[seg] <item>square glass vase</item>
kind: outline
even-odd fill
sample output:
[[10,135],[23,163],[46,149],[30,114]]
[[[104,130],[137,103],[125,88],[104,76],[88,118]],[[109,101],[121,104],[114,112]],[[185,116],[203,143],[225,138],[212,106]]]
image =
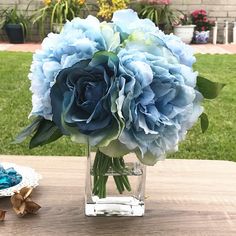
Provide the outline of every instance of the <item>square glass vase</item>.
[[87,158],[87,165],[85,191],[85,216],[143,216],[145,211],[145,206],[144,202],[145,194],[146,170],[146,166],[140,163],[136,155],[132,153],[120,158],[114,157],[109,157],[98,151],[96,152],[89,152]]

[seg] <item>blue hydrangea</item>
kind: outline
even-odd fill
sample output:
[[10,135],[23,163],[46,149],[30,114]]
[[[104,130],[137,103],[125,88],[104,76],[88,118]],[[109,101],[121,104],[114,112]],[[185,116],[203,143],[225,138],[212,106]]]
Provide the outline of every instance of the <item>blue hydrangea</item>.
[[[180,39],[173,35],[166,35],[161,31],[152,28],[147,20],[147,27],[143,30],[143,20],[137,18],[136,13],[124,10],[115,13],[113,20],[118,26],[121,32],[129,33],[124,42],[124,47],[117,53],[120,60],[119,72],[120,72],[121,99],[117,99],[117,103],[121,110],[121,115],[125,122],[125,127],[119,138],[120,144],[123,144],[123,149],[135,151],[142,162],[151,165],[155,164],[157,160],[164,158],[166,153],[178,150],[178,143],[185,138],[188,129],[191,128],[203,111],[203,107],[200,104],[203,98],[201,94],[196,90],[196,83],[197,73],[193,71],[192,65],[195,61],[192,49],[183,43]],[[103,148],[103,152],[110,151],[109,147]],[[110,149],[114,149],[112,143]]]
[[123,74],[121,81],[124,100],[120,103],[123,117],[125,121],[125,127],[118,140],[125,145],[129,150],[135,150],[140,159],[147,164],[153,164],[159,159],[163,158],[166,152],[175,151],[178,149],[178,143],[184,138],[187,131],[196,121],[203,110],[200,104],[202,97],[200,93],[195,89],[197,73],[193,72],[192,68],[181,63],[181,59],[176,57],[167,47],[161,46],[161,51],[159,48],[159,42],[160,34],[155,35],[146,33],[137,37],[131,35],[131,40],[127,39],[125,48],[121,49],[118,54],[120,61],[119,71]]

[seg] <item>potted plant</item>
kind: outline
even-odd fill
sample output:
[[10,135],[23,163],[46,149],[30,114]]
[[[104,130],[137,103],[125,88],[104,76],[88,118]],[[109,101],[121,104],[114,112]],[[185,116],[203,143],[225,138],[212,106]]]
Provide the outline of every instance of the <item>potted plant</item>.
[[85,5],[85,0],[59,0],[61,1],[55,0],[44,0],[43,2],[43,6],[39,9],[37,11],[34,16],[34,20],[32,24],[39,23],[40,29],[41,29],[41,33],[44,37],[45,33],[45,30],[44,25],[46,20],[49,19],[50,23],[50,30],[56,33],[59,33],[63,26],[66,21],[67,20],[71,20],[75,17],[76,17],[80,16],[81,10]]
[[196,26],[194,34],[194,42],[196,43],[203,44],[208,42],[209,38],[209,33],[211,29],[214,25],[214,22],[210,21],[207,16],[207,12],[205,10],[201,9],[199,10],[195,10],[195,11],[191,13],[192,20],[193,22]]
[[173,32],[173,24],[174,26],[179,19],[180,13],[180,12],[170,7],[170,0],[156,0],[155,2],[145,1],[144,3],[144,1],[135,6],[136,11],[137,11],[140,18],[148,18],[154,22],[158,27],[166,33],[170,33]]
[[181,12],[182,14],[179,19],[179,20],[178,24],[174,26],[174,34],[179,37],[180,37],[183,42],[187,44],[190,44],[192,40],[194,32],[195,25],[192,22],[191,18],[186,14],[184,14]]
[[[8,37],[10,43],[24,43],[26,36],[28,32],[28,28],[30,21],[30,17],[24,12],[22,12],[18,11],[16,4],[15,6],[16,7],[12,8],[3,9],[0,14],[1,21],[0,22],[0,26],[5,30]],[[27,12],[28,8],[28,6],[26,10]]]

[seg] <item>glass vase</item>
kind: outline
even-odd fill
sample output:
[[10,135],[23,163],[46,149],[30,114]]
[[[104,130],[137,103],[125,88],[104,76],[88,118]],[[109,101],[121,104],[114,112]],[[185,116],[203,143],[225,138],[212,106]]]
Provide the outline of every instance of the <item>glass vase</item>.
[[88,152],[87,161],[86,183],[85,192],[85,216],[143,216],[145,211],[145,206],[144,202],[145,192],[146,170],[146,166],[142,165],[134,154],[129,154],[122,157],[111,157],[104,154],[98,150],[95,152]]

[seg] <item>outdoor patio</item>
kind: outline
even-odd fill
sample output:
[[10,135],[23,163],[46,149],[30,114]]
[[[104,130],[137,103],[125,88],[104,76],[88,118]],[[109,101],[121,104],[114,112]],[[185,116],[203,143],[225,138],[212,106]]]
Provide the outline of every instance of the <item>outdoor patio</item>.
[[[0,4],[0,128],[0,236],[55,236],[86,235],[115,236],[157,235],[172,236],[236,236],[236,75],[236,1],[184,0],[129,1],[123,0],[101,0],[89,2],[82,0],[46,0],[34,1],[22,0],[3,0]],[[188,43],[194,52],[185,46],[183,42]],[[46,37],[43,50],[40,43]]]
[[[236,52],[236,44],[219,44],[215,45],[211,44],[205,44],[201,45],[197,44],[197,45],[192,44],[189,46],[193,47],[194,50],[197,55],[197,53],[204,54],[235,54]],[[16,44],[12,44],[1,42],[0,43],[0,51],[12,51],[31,52],[35,52],[35,50],[40,49],[41,45],[36,43]]]

